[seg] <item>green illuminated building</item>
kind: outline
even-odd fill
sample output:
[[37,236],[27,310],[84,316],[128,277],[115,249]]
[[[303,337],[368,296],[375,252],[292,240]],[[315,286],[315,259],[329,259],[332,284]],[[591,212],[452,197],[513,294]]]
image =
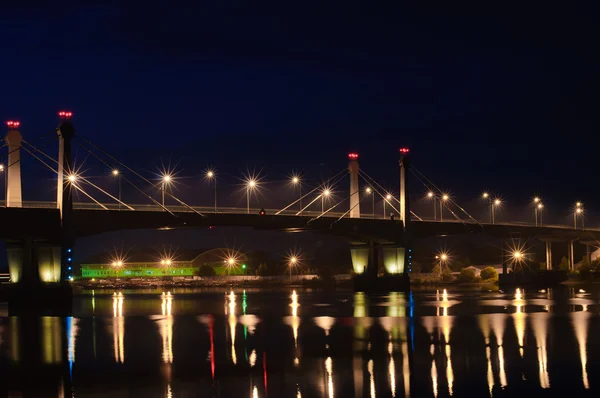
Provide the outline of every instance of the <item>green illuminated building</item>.
[[188,277],[201,275],[201,268],[212,267],[216,276],[233,275],[245,275],[247,255],[239,252],[233,252],[229,249],[223,248],[183,251],[170,255],[149,251],[144,251],[128,253],[121,258],[113,253],[107,253],[95,256],[80,264],[81,270],[81,278],[88,279],[123,278],[182,277]]

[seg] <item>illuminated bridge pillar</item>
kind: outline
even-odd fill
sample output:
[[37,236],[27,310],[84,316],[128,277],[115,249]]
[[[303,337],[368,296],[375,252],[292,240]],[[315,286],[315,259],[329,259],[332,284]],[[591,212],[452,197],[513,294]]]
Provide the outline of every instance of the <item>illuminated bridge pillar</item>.
[[412,264],[412,245],[411,222],[410,199],[410,192],[408,182],[406,177],[410,167],[409,154],[410,150],[407,148],[400,148],[399,151],[401,156],[399,160],[400,176],[400,217],[404,227],[404,248],[405,252],[403,256],[404,265],[402,269],[407,272],[411,272]]
[[57,130],[59,141],[58,175],[57,186],[58,195],[57,198],[58,208],[60,209],[61,231],[61,264],[60,281],[69,281],[72,277],[72,261],[74,253],[72,251],[75,240],[73,228],[73,194],[74,186],[77,182],[77,176],[74,169],[72,159],[72,140],[75,135],[75,130],[71,121],[72,113],[62,111],[58,113],[61,118],[61,122]]
[[8,147],[8,163],[6,166],[6,207],[22,207],[22,199],[20,161],[20,149],[22,140],[22,136],[18,129],[20,124],[18,121],[10,121],[6,122],[8,128],[8,131],[5,138],[5,141]]
[[360,218],[360,195],[358,179],[359,172],[358,155],[357,153],[351,153],[348,155],[349,161],[348,168],[350,176],[350,218]]

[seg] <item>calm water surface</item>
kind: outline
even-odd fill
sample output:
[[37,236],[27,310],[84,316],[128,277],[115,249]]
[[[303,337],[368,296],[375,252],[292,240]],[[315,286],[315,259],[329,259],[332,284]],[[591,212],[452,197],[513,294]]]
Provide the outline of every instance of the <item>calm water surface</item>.
[[76,299],[74,317],[8,317],[0,305],[0,346],[3,384],[8,397],[324,397],[393,397],[600,396],[600,287],[585,291],[578,288],[503,292],[459,292],[448,289],[371,296],[352,292],[327,293],[307,290],[184,290],[135,292],[91,291]]

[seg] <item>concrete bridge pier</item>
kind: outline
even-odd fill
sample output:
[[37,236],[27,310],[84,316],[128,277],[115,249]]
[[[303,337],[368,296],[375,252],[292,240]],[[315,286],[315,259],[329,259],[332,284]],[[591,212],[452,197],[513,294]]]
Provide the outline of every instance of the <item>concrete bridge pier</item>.
[[361,291],[392,290],[405,290],[409,288],[410,284],[406,266],[407,262],[407,250],[403,245],[390,243],[376,245],[372,241],[368,244],[356,245],[351,247],[351,253],[353,265],[355,289]]
[[551,270],[553,269],[552,258],[552,241],[550,240],[545,240],[546,250],[545,249],[546,257],[546,270],[550,271]]
[[10,314],[35,313],[39,310],[40,314],[70,314],[71,298],[71,286],[60,283],[60,245],[47,242],[36,241],[30,238],[17,241],[7,242],[7,249],[9,269],[11,280],[8,292],[8,308]]

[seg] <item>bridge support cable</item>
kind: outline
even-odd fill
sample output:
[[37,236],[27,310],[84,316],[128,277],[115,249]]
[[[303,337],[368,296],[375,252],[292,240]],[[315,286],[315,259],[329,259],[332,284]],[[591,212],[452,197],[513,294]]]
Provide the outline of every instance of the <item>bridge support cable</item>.
[[[89,148],[84,144],[80,142],[79,138],[83,139],[87,143],[124,168],[145,182],[154,187],[154,184],[137,172],[129,167],[107,152],[86,138],[79,134],[74,139],[85,149],[104,164],[110,168],[112,166],[109,165]],[[192,212],[202,217],[206,217],[206,216],[178,198],[165,190],[163,192],[168,196],[178,202],[178,203]],[[145,194],[145,196],[149,198],[157,205],[175,217],[175,214],[149,195]],[[127,180],[125,181],[136,187],[140,192],[144,192],[135,186],[136,185]]]
[[[367,184],[372,185],[374,185],[372,183],[376,184],[378,186],[382,189],[384,188],[375,180],[371,177],[365,172],[362,172],[366,175],[365,176],[369,178],[369,180],[367,180],[363,175],[363,178]],[[410,213],[416,218],[420,221],[423,221],[423,219],[417,215],[414,211],[411,210]],[[393,200],[399,204],[397,205],[401,205],[401,203],[399,199],[394,196],[392,196]]]
[[[134,208],[123,202],[108,192],[93,183],[84,177],[78,175],[78,179],[80,179],[85,183],[103,193],[112,199],[128,208],[130,210],[134,210]],[[24,141],[23,142],[34,149],[38,153],[58,164],[58,162],[49,155],[43,151],[28,143]],[[58,171],[53,169],[53,168],[44,162],[37,156],[33,153],[26,147],[22,145],[22,148],[39,161],[44,164],[58,175]],[[81,188],[74,185],[78,190],[82,192],[87,196],[106,210],[109,209],[83,191]]]
[[376,185],[382,189],[383,189],[378,183],[361,170],[360,169],[359,174],[367,183],[367,184],[371,185],[371,189],[381,197],[391,208],[399,214],[400,214],[400,210],[395,207],[394,206],[386,197],[387,196],[382,193],[368,180],[372,180],[375,184]]
[[[335,180],[333,182],[330,187],[334,187],[348,174],[348,170],[344,170],[345,172]],[[319,199],[323,197],[323,192],[320,194],[306,206],[299,212],[295,215],[300,215],[303,211]],[[320,188],[324,189],[326,187],[323,185],[330,181],[333,177],[328,180],[324,182],[318,187],[314,190]],[[326,212],[330,210],[330,209],[325,212],[324,211],[321,215],[326,213]],[[314,221],[314,218],[310,220],[309,219],[309,224],[313,219]],[[338,175],[340,174],[339,172]]]
[[[323,196],[323,193],[321,193],[307,205],[303,208],[297,213],[296,212],[296,216],[301,215],[302,211],[303,212],[315,202]],[[343,178],[347,175],[348,171],[347,170],[343,170],[344,173],[335,180],[333,182],[330,186],[336,187],[339,182]],[[335,177],[332,177],[311,191],[311,193],[315,191],[320,188],[324,190],[324,185],[334,178]],[[276,215],[280,213],[279,211]],[[339,172],[338,175],[340,174]]]
[[[331,180],[336,178],[341,174],[345,172],[347,173],[348,171],[346,167],[345,169],[343,169],[335,175],[316,187],[310,191],[294,201],[282,209],[275,213],[275,215],[279,215],[282,212],[286,210],[307,197],[313,193]],[[346,174],[343,174],[340,178],[344,178]],[[308,207],[308,205],[301,210],[301,212]]]
[[351,198],[352,194],[354,194],[358,192],[358,190],[353,193],[352,193],[347,197],[339,201],[335,204],[323,212],[318,216],[311,219],[308,223],[309,223],[322,217],[338,206]]
[[[423,185],[427,188],[432,188],[437,191],[439,195],[443,195],[443,191],[439,188],[429,179],[422,173],[413,166],[412,165],[411,171]],[[453,204],[459,209],[472,221],[479,226],[483,227],[483,225],[462,207],[460,205],[450,198],[449,201]],[[459,221],[464,224],[464,221],[457,216],[449,207],[448,209],[457,219]]]
[[[47,133],[37,138],[36,141],[42,141],[50,135],[56,132],[54,130],[53,132]],[[21,149],[25,149],[22,144],[20,146],[12,150],[7,153],[7,160],[9,155]],[[22,161],[21,157],[18,161],[12,163],[5,166],[5,169],[7,169]],[[0,149],[5,147],[6,145],[7,147],[6,142]],[[25,140],[20,141],[23,143],[24,141]],[[44,144],[45,147],[48,144]]]
[[[363,201],[364,197],[361,198],[359,195],[359,199],[358,203],[353,206],[347,211],[344,213],[336,220],[330,225],[332,225],[338,222],[348,214],[355,208],[359,206],[362,201]],[[350,197],[353,196],[351,195],[360,191],[360,189],[359,189],[353,193],[351,193]]]

